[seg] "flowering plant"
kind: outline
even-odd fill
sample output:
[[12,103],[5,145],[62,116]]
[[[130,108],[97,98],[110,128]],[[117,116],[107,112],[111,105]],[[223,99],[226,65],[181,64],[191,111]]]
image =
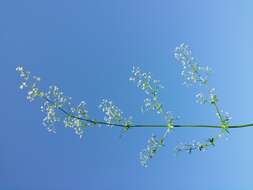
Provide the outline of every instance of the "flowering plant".
[[253,124],[233,125],[230,124],[231,116],[227,113],[220,109],[219,99],[214,88],[209,86],[209,77],[212,70],[208,67],[199,65],[193,56],[189,46],[183,43],[176,48],[174,54],[176,60],[182,66],[182,70],[181,74],[184,79],[184,85],[189,86],[195,86],[199,88],[200,92],[196,94],[196,102],[200,104],[208,104],[214,108],[217,117],[220,125],[180,125],[176,123],[179,117],[175,116],[170,112],[164,109],[163,105],[159,99],[159,93],[163,87],[158,80],[153,79],[150,72],[144,72],[138,67],[134,67],[129,80],[137,85],[146,95],[141,110],[142,112],[153,111],[164,118],[164,124],[159,125],[141,124],[134,123],[132,117],[126,117],[120,109],[109,100],[103,99],[100,104],[99,107],[104,114],[104,120],[98,120],[92,117],[88,114],[86,102],[81,101],[78,105],[74,106],[71,101],[72,99],[64,94],[57,86],[49,86],[48,90],[44,91],[39,88],[37,84],[41,81],[40,77],[32,76],[30,72],[19,66],[16,69],[21,79],[20,90],[27,90],[27,100],[31,102],[38,98],[42,100],[41,110],[45,115],[43,119],[43,124],[49,132],[56,133],[56,123],[62,122],[65,127],[73,129],[75,134],[82,138],[87,128],[98,126],[121,127],[125,133],[130,128],[136,128],[157,127],[165,129],[164,133],[160,138],[152,134],[145,149],[140,152],[140,163],[146,168],[149,162],[161,148],[165,146],[165,141],[170,132],[176,128],[219,128],[220,130],[218,134],[209,138],[205,142],[193,141],[190,143],[181,143],[175,148],[176,152],[180,152],[184,151],[191,153],[194,151],[204,151],[214,146],[219,139],[228,134],[231,128],[251,127]]

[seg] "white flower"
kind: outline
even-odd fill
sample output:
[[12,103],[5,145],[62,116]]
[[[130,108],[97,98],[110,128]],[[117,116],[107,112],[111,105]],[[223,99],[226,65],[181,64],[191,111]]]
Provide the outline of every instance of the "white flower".
[[193,140],[192,142],[188,143],[180,143],[180,144],[176,146],[176,152],[180,152],[185,151],[189,153],[190,154],[194,151],[198,150],[199,151],[206,151],[210,146],[214,146],[215,141],[213,140],[215,139],[211,138],[205,143],[203,143]]
[[197,95],[196,93],[196,103],[203,104],[207,103],[207,99],[205,97],[202,93],[198,93]]
[[[117,106],[112,103],[113,102],[105,99],[102,99],[102,101],[99,106],[99,107],[105,115],[104,120],[109,124],[118,124],[127,125],[131,124],[132,117],[130,117],[127,119],[123,117],[123,113]],[[113,125],[109,125],[107,126],[111,126]]]
[[155,135],[152,135],[150,139],[148,141],[147,147],[141,152],[140,153],[140,161],[142,166],[147,167],[148,165],[148,161],[152,158],[153,158],[159,148],[162,146],[160,142],[157,140]]
[[[21,79],[20,89],[27,88],[27,99],[32,102],[35,98],[39,97],[43,98],[44,101],[41,107],[41,111],[45,113],[45,116],[43,120],[43,124],[49,132],[56,132],[55,122],[63,121],[65,127],[68,127],[74,129],[75,133],[81,138],[84,132],[84,128],[88,127],[92,124],[86,120],[92,121],[89,118],[87,109],[86,108],[86,103],[82,100],[77,107],[71,107],[70,97],[65,96],[63,92],[56,86],[49,86],[49,90],[47,92],[43,92],[37,87],[37,83],[42,79],[36,76],[30,76],[30,72],[23,69],[23,67],[17,67],[16,70],[18,72]],[[63,119],[58,113],[60,110],[63,114]]]
[[158,101],[158,96],[160,89],[164,88],[163,87],[160,83],[160,82],[161,81],[152,79],[151,74],[150,72],[144,72],[138,67],[133,67],[132,74],[132,76],[128,79],[136,83],[138,88],[142,89],[148,96],[148,98],[144,99],[144,105],[141,110],[144,111],[154,110],[155,111],[159,114],[163,113],[163,105],[159,102]]
[[192,55],[192,53],[188,45],[187,45],[183,43],[180,46],[176,47],[174,55],[177,61],[182,64],[183,68],[181,74],[184,78],[185,79],[184,84],[189,85],[196,84],[203,85],[207,85],[208,83],[208,78],[210,74],[211,70],[209,67],[205,67],[199,66]]
[[150,72],[144,72],[138,67],[133,67],[132,72],[132,76],[128,79],[136,83],[138,88],[142,89],[146,94],[150,94],[154,96],[156,96],[160,89],[164,87],[161,85],[159,80],[153,80]]
[[123,113],[122,112],[117,106],[113,105],[112,101],[106,100],[107,99],[102,99],[102,101],[100,105],[99,104],[99,108],[101,108],[105,115],[104,120],[108,123],[113,123],[113,122],[117,123],[121,123],[122,119],[123,121],[122,115]]

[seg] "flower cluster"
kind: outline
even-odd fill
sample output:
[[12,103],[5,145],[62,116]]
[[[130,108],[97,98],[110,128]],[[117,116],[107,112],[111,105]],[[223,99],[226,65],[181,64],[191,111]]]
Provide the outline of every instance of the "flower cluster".
[[135,82],[140,89],[144,90],[144,91],[148,96],[148,97],[144,99],[144,106],[142,107],[142,111],[150,111],[150,110],[154,111],[158,114],[160,114],[164,118],[166,122],[167,128],[163,135],[158,142],[155,137],[156,136],[152,136],[149,141],[146,149],[140,153],[140,158],[142,165],[146,167],[147,165],[148,160],[149,160],[155,155],[156,151],[160,146],[164,145],[164,142],[166,138],[171,131],[173,129],[175,120],[179,118],[174,116],[170,113],[165,111],[163,107],[163,104],[158,100],[158,96],[161,88],[163,88],[163,87],[160,83],[160,81],[152,79],[151,74],[148,72],[144,72],[139,68],[133,67],[132,74],[132,75],[129,80]]
[[163,111],[163,106],[159,101],[158,103],[157,99],[151,98],[145,98],[144,101],[144,106],[143,104],[141,111],[142,109],[142,112],[148,111],[153,110],[151,111],[156,111],[157,114],[161,114]]
[[25,70],[24,69],[24,68],[19,66],[19,67],[16,68],[16,70],[19,74],[20,77],[22,81],[19,87],[21,90],[27,87],[28,87],[27,81],[28,82],[30,78],[30,72]]
[[164,114],[164,118],[167,124],[167,128],[163,135],[160,139],[157,139],[155,135],[152,135],[150,139],[148,140],[148,144],[146,148],[140,154],[140,161],[142,165],[142,166],[147,167],[148,165],[148,161],[155,156],[156,153],[159,148],[164,146],[164,142],[168,135],[174,127],[174,122],[179,118],[174,116],[171,113],[167,112],[165,113]]
[[[16,70],[18,72],[21,79],[20,89],[27,89],[28,93],[27,94],[27,99],[32,102],[36,97],[41,97],[43,101],[41,108],[41,111],[46,114],[43,120],[43,125],[47,128],[48,132],[52,132],[55,133],[56,131],[55,123],[62,121],[66,127],[73,128],[76,134],[80,137],[82,137],[85,127],[90,125],[91,122],[86,121],[90,119],[87,114],[86,105],[83,101],[76,107],[71,107],[71,98],[64,95],[64,93],[56,86],[49,86],[48,92],[42,92],[37,86],[37,84],[40,80],[40,78],[35,76],[31,76],[30,72],[25,70],[23,67],[17,67]],[[59,113],[60,110],[64,114],[63,119]]]
[[228,128],[230,121],[232,118],[228,112],[224,112],[223,110],[219,109],[218,105],[218,101],[219,101],[216,94],[214,87],[213,89],[209,90],[210,103],[215,106],[216,111],[216,115],[220,121],[222,127],[222,131],[224,132],[228,132],[227,128]]
[[151,73],[149,72],[144,72],[138,67],[133,67],[132,74],[129,80],[134,82],[136,83],[138,88],[142,89],[148,96],[148,97],[144,99],[144,106],[142,107],[142,111],[146,111],[153,110],[157,112],[159,114],[163,112],[163,105],[159,102],[158,101],[158,95],[160,91],[163,87],[160,83],[160,82],[161,81],[152,79]]
[[64,94],[58,87],[54,85],[55,86],[49,86],[49,90],[45,93],[44,97],[52,102],[54,102],[55,106],[59,108],[61,108],[71,104],[70,102],[71,98],[64,95]]
[[133,67],[132,72],[132,74],[129,80],[132,81],[136,82],[138,88],[142,89],[146,94],[152,94],[153,96],[157,96],[158,93],[163,86],[161,85],[159,80],[153,80],[150,72],[144,72],[138,67]]
[[181,143],[176,147],[176,151],[177,153],[180,152],[185,151],[189,153],[189,154],[193,152],[194,151],[198,150],[199,151],[205,151],[209,148],[213,146],[215,146],[216,140],[216,138],[210,138],[204,143],[202,143],[194,140],[190,143],[185,143],[187,144]]
[[162,147],[162,144],[157,140],[155,135],[152,135],[150,139],[148,140],[148,144],[146,148],[141,152],[140,153],[140,161],[142,166],[146,167],[148,166],[148,162],[156,153],[159,148]]
[[160,91],[163,87],[160,83],[160,82],[161,81],[152,79],[151,74],[148,72],[144,72],[138,67],[133,67],[132,74],[132,75],[129,80],[135,82],[136,82],[137,86],[138,87],[145,91],[145,92],[148,96],[148,97],[144,99],[144,106],[142,107],[142,111],[151,111],[149,110],[155,111],[159,114],[162,114],[167,122],[169,116],[171,120],[173,118],[172,115],[167,112],[164,111],[163,104],[158,101],[158,95]]
[[208,101],[203,93],[200,93],[196,94],[195,98],[196,96],[196,103],[200,104],[204,104],[208,102]]
[[[125,127],[129,127],[131,123],[132,118],[130,117],[127,119],[123,117],[123,113],[117,106],[112,103],[113,102],[105,99],[102,99],[102,101],[99,106],[99,107],[105,115],[104,119],[108,124],[121,124],[127,126]],[[111,126],[113,125],[109,125]]]
[[[71,128],[74,130],[75,134],[79,136],[80,138],[83,136],[84,130],[85,128],[90,126],[90,122],[87,122],[88,118],[89,120],[88,112],[86,108],[86,103],[82,100],[79,105],[75,107],[71,106],[71,101],[70,103],[71,98],[64,95],[64,93],[56,86],[50,86],[48,92],[46,92],[44,97],[45,101],[41,107],[42,112],[45,112],[46,114],[45,118],[43,120],[43,125],[46,126],[49,132],[56,132],[55,123],[61,121],[63,122],[65,127]],[[62,119],[57,113],[57,111],[61,111],[65,114],[64,115]]]
[[56,132],[55,123],[60,121],[61,120],[60,116],[57,115],[57,111],[62,108],[64,108],[67,104],[70,105],[70,100],[71,98],[65,96],[61,90],[56,86],[49,86],[49,90],[46,92],[45,92],[43,97],[44,101],[41,107],[41,111],[45,113],[46,116],[45,116],[43,120],[43,125],[48,128],[46,129],[50,132]]
[[89,120],[88,112],[86,108],[86,103],[83,101],[81,101],[79,105],[76,107],[72,107],[71,110],[71,115],[66,116],[63,121],[65,127],[73,128],[75,132],[80,138],[83,136],[84,130],[86,127],[90,127],[91,125],[91,123],[88,123],[84,120]]
[[[61,121],[66,128],[70,128],[81,138],[83,135],[86,128],[101,124],[111,126],[123,127],[123,132],[125,132],[131,127],[147,127],[144,125],[136,125],[132,124],[132,117],[125,118],[122,111],[115,105],[111,101],[104,99],[100,103],[99,107],[105,115],[104,117],[104,121],[97,121],[89,117],[85,102],[82,100],[78,106],[72,106],[70,97],[65,96],[63,92],[56,86],[50,86],[47,92],[44,92],[39,89],[37,85],[41,79],[35,76],[31,76],[30,72],[23,69],[23,67],[17,67],[16,70],[19,74],[21,81],[19,88],[27,90],[27,98],[30,102],[39,97],[43,100],[41,110],[45,115],[43,122],[49,132],[56,132],[55,123]],[[183,84],[190,85],[197,85],[204,89],[205,93],[201,92],[196,95],[196,102],[200,104],[204,104],[208,103],[214,107],[218,118],[219,118],[221,131],[217,136],[210,138],[203,143],[195,141],[184,144],[182,143],[176,147],[176,152],[186,151],[190,153],[195,150],[204,151],[213,146],[215,146],[217,140],[227,134],[231,117],[227,112],[223,112],[219,107],[218,103],[219,101],[214,88],[209,88],[209,76],[211,71],[209,67],[203,67],[198,64],[193,56],[189,46],[183,43],[176,48],[174,54],[177,61],[182,64],[183,69],[181,74],[185,80]],[[132,74],[129,80],[136,83],[137,87],[144,91],[146,95],[142,109],[142,111],[154,111],[159,114],[164,118],[166,125],[162,125],[166,130],[161,138],[157,138],[153,134],[148,141],[146,148],[140,152],[140,161],[143,166],[147,168],[149,160],[153,158],[159,149],[164,146],[165,139],[174,127],[190,127],[186,125],[175,125],[175,122],[178,118],[165,110],[159,99],[159,92],[163,87],[158,80],[153,79],[150,72],[144,72],[138,67],[133,67]],[[205,127],[214,127],[212,126],[202,126]]]
[[34,76],[31,77],[30,72],[25,70],[24,69],[24,68],[19,66],[19,67],[16,68],[17,73],[18,72],[21,79],[21,83],[19,87],[21,90],[26,89],[28,90],[27,94],[27,98],[30,102],[34,100],[34,99],[38,97],[42,97],[43,96],[43,92],[39,90],[38,86],[37,88],[37,83],[41,80],[40,77]]
[[207,85],[208,83],[208,79],[211,71],[209,67],[203,67],[198,64],[195,59],[192,55],[192,53],[188,45],[187,45],[183,43],[177,47],[176,48],[174,54],[175,57],[178,62],[182,64],[183,68],[182,72],[181,73],[184,78],[185,79],[184,84],[189,85],[196,84],[203,85]]
[[201,92],[197,94],[196,94],[195,98],[196,96],[196,103],[200,104],[204,104],[208,103],[213,104],[217,104],[218,102],[218,98],[216,93],[215,88],[210,89],[208,91],[208,95],[205,95],[205,94]]
[[60,117],[56,115],[58,114],[56,113],[58,108],[56,105],[46,100],[41,107],[41,111],[45,113],[45,117],[43,119],[43,125],[47,128],[48,132],[51,132],[55,133],[56,132],[55,123],[60,121]]
[[209,95],[209,99],[202,93],[198,93],[196,96],[196,102],[200,104],[210,103],[210,104],[214,105],[216,110],[216,114],[220,120],[221,124],[227,127],[231,118],[227,112],[223,114],[223,111],[218,108],[218,98],[214,88],[209,88],[208,83],[208,78],[210,74],[210,69],[209,67],[205,67],[199,66],[196,62],[188,45],[187,45],[183,43],[182,44],[175,48],[175,57],[183,66],[182,76],[185,78],[185,83],[188,84],[197,84],[204,85],[207,89]]
[[[174,55],[177,61],[182,64],[183,68],[182,73],[181,73],[185,80],[184,84],[190,85],[197,84],[204,87],[204,90],[207,92],[208,96],[204,94],[201,92],[196,94],[196,102],[200,104],[204,104],[208,103],[214,107],[215,109],[216,114],[220,122],[221,126],[221,133],[228,132],[229,123],[231,119],[230,115],[226,112],[224,112],[219,108],[218,103],[218,98],[214,88],[210,88],[209,86],[208,79],[211,72],[210,68],[208,67],[199,66],[195,59],[192,55],[192,53],[188,45],[187,45],[183,43],[182,44],[177,47],[176,47]],[[190,151],[193,149],[206,149],[208,144],[194,143],[190,144],[185,144],[183,146],[179,146],[179,150],[185,150]]]

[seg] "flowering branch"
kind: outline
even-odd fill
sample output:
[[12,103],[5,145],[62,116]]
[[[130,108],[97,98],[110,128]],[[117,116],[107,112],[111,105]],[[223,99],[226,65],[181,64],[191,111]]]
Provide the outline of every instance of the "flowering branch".
[[139,67],[133,67],[132,74],[129,80],[135,83],[137,87],[144,91],[147,97],[144,100],[144,104],[141,108],[141,112],[153,111],[164,118],[165,123],[160,125],[154,124],[137,124],[132,121],[132,117],[125,117],[120,109],[109,100],[103,99],[99,107],[104,114],[105,114],[104,121],[91,118],[88,114],[86,102],[82,101],[76,106],[73,106],[71,102],[71,98],[64,95],[57,86],[50,86],[48,91],[43,91],[38,88],[38,84],[41,80],[40,77],[35,76],[31,76],[30,72],[23,69],[23,67],[17,67],[16,69],[21,79],[20,89],[27,89],[27,100],[31,102],[40,97],[43,101],[41,108],[41,111],[45,113],[43,124],[49,132],[56,133],[56,127],[55,123],[62,121],[65,127],[73,129],[76,135],[82,138],[86,128],[100,126],[118,127],[123,129],[123,132],[127,132],[129,128],[164,128],[165,130],[163,135],[159,138],[155,135],[151,136],[145,149],[140,152],[140,161],[143,166],[147,167],[149,160],[154,157],[158,150],[165,146],[165,140],[174,128],[210,128],[221,129],[219,133],[203,142],[192,141],[191,143],[181,143],[176,148],[176,152],[180,152],[184,151],[191,153],[196,150],[200,151],[204,151],[211,147],[215,146],[216,142],[223,136],[229,133],[229,129],[251,127],[253,127],[253,123],[236,125],[231,125],[230,122],[231,118],[228,113],[220,109],[218,104],[219,102],[215,89],[209,86],[209,77],[212,70],[208,67],[200,66],[194,58],[188,45],[182,44],[175,49],[175,58],[183,67],[181,74],[184,79],[184,85],[189,86],[197,85],[202,91],[196,95],[196,102],[200,104],[209,104],[213,107],[221,125],[197,125],[175,124],[179,117],[175,116],[170,112],[165,110],[164,105],[160,102],[159,97],[160,90],[163,88],[159,80],[154,80],[149,72],[143,72]]

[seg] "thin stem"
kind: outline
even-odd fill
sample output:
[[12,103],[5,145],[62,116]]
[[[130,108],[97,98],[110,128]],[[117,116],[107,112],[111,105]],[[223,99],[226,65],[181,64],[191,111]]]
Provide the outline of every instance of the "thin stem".
[[218,106],[216,102],[213,103],[213,104],[215,108],[216,112],[217,113],[220,120],[221,124],[224,124],[224,121]]
[[[58,111],[59,110],[66,115],[70,117],[78,119],[90,123],[103,125],[107,125],[112,126],[125,128],[127,126],[123,124],[111,123],[89,119],[84,118],[76,116],[70,113],[63,108],[62,107],[58,107]],[[222,128],[222,126],[218,125],[184,125],[176,124],[172,126],[175,128]],[[155,125],[149,124],[128,124],[128,127],[131,128],[168,128],[168,126],[166,125],[161,125],[153,124]],[[248,123],[250,124],[232,125],[231,125],[227,127],[233,129],[236,128],[240,128],[253,127],[253,123]],[[52,104],[54,104],[56,103],[44,96],[41,97]]]

